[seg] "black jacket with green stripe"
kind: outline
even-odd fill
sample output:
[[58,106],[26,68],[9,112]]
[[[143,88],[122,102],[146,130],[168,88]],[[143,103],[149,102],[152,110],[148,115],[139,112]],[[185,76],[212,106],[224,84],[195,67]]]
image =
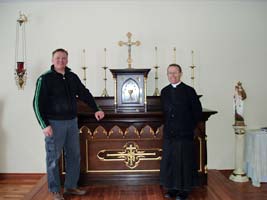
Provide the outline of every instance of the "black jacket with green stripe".
[[36,84],[36,88],[34,97],[33,102],[34,111],[38,121],[42,128],[46,128],[49,124],[49,120],[67,120],[75,118],[77,115],[77,98],[83,101],[91,107],[95,112],[101,110],[96,103],[92,95],[89,91],[81,82],[78,76],[74,73],[67,67],[65,69],[65,75],[59,73],[54,70],[54,66],[52,65],[50,70],[44,74],[39,77]]

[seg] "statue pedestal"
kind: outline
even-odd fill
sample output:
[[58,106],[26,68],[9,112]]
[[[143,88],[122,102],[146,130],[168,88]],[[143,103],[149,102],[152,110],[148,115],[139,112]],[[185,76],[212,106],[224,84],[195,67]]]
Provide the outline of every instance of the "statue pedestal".
[[247,178],[246,174],[243,169],[244,157],[244,153],[245,129],[245,125],[243,126],[232,125],[235,131],[235,169],[230,176],[229,179],[235,182],[247,182],[248,180],[248,176]]

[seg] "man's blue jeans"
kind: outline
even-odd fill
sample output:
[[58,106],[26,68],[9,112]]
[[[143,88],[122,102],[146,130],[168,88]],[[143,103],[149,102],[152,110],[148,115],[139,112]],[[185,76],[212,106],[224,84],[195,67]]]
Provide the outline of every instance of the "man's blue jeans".
[[48,184],[48,188],[50,192],[60,192],[61,186],[60,182],[59,167],[59,159],[63,149],[64,148],[65,167],[66,171],[64,187],[68,189],[77,187],[77,183],[79,178],[80,168],[80,151],[79,136],[79,132],[77,122],[77,118],[70,120],[48,120],[51,126],[54,134],[50,137],[45,137],[46,155],[46,161]]

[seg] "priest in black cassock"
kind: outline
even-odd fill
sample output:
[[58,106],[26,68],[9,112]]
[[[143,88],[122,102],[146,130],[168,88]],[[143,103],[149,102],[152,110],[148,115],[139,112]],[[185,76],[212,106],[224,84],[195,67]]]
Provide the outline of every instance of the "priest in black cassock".
[[199,185],[194,144],[194,131],[200,119],[202,112],[202,107],[198,97],[194,89],[182,82],[181,83],[182,70],[180,66],[176,64],[168,65],[167,74],[170,84],[161,90],[161,102],[165,120],[163,132],[164,136],[163,151],[160,169],[160,184],[168,191],[164,196],[167,198],[176,198],[176,200],[185,200],[193,187]]

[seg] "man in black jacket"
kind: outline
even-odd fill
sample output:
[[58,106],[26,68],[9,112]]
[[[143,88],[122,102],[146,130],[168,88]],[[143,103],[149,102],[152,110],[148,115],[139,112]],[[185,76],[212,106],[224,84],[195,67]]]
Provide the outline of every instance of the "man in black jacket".
[[176,200],[186,199],[193,186],[197,185],[198,182],[197,177],[197,171],[194,146],[193,137],[194,139],[194,130],[201,116],[202,112],[201,104],[195,91],[193,88],[181,82],[182,70],[180,66],[176,64],[170,64],[167,70],[167,73],[170,84],[161,90],[161,102],[165,120],[163,129],[164,133],[163,152],[160,170],[160,184],[165,187],[168,191],[165,195],[166,198],[176,197]]
[[36,88],[33,105],[36,116],[45,136],[46,156],[46,162],[48,182],[48,187],[53,196],[54,200],[63,200],[64,198],[61,193],[61,189],[58,163],[61,153],[64,147],[65,156],[66,172],[64,187],[64,194],[70,194],[83,195],[87,192],[76,187],[79,178],[80,168],[80,157],[79,134],[77,119],[77,98],[88,104],[95,112],[95,119],[100,120],[104,117],[104,113],[96,104],[92,95],[81,82],[77,75],[74,73],[66,66],[68,62],[68,52],[63,49],[57,49],[52,54],[52,65],[50,70],[39,77],[36,84]]

